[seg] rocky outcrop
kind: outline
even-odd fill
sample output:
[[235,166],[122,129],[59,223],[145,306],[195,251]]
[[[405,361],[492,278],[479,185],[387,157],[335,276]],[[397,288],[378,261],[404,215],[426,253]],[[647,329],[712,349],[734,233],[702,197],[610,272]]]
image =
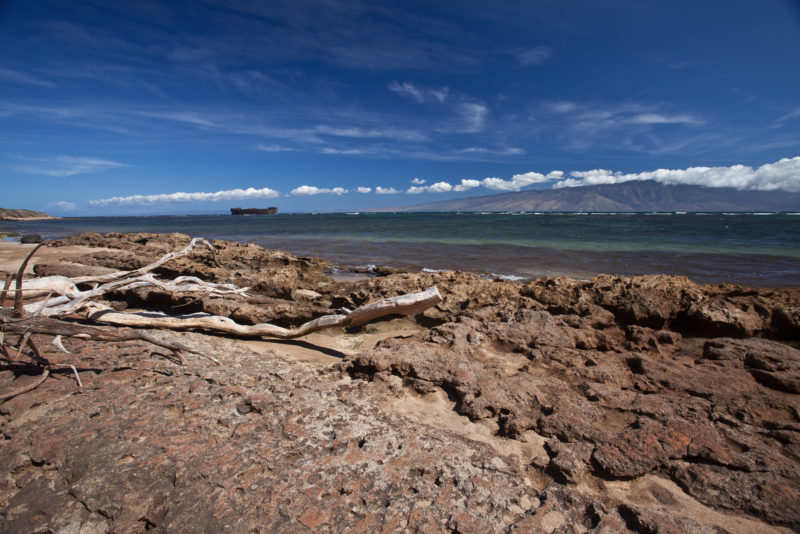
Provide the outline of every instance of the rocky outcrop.
[[615,506],[608,506],[569,487],[531,482],[513,457],[501,457],[491,447],[380,409],[366,383],[343,379],[337,365],[319,369],[272,354],[258,356],[229,340],[189,334],[182,341],[225,356],[226,367],[177,368],[150,358],[149,347],[138,344],[101,344],[74,339],[67,346],[81,356],[79,367],[96,371],[79,395],[70,380],[50,380],[35,395],[21,396],[0,406],[5,443],[0,462],[0,530],[7,533],[51,531],[109,532],[176,531],[186,532],[441,531],[477,532],[514,530],[551,532],[570,524],[589,524],[597,531],[610,527],[625,531],[625,520]]
[[[5,532],[58,531],[194,531],[731,532],[800,530],[800,289],[756,290],[736,285],[702,286],[678,276],[598,277],[585,281],[551,277],[522,284],[465,273],[392,273],[351,283],[336,282],[323,276],[326,263],[247,245],[219,241],[217,259],[201,250],[164,267],[162,274],[194,274],[209,280],[253,287],[250,297],[210,298],[140,289],[110,296],[115,307],[152,307],[177,313],[207,311],[245,323],[268,321],[291,327],[341,307],[354,308],[371,301],[438,286],[444,302],[415,318],[417,328],[392,331],[393,319],[336,334],[354,350],[339,351],[340,363],[311,365],[279,355],[280,343],[258,355],[234,340],[197,334],[157,333],[200,348],[224,362],[223,368],[194,360],[184,369],[162,360],[146,344],[68,340],[73,356],[60,355],[43,337],[37,344],[52,361],[77,361],[86,387],[80,394],[66,373],[0,406],[3,453],[0,457],[0,530]],[[189,236],[148,234],[84,235],[61,242],[121,249],[70,259],[75,264],[113,268],[142,265],[186,244]],[[35,378],[12,364],[0,369],[0,389]],[[362,342],[380,327],[385,333],[375,345]]]
[[[592,484],[591,480],[628,480],[650,474],[668,477],[694,497],[715,508],[754,515],[770,522],[800,528],[800,494],[794,488],[800,487],[800,416],[797,401],[799,350],[783,343],[759,339],[710,338],[702,347],[693,337],[688,345],[678,332],[651,329],[673,326],[686,311],[707,301],[726,302],[717,289],[697,287],[685,280],[672,280],[649,298],[643,288],[657,280],[631,280],[603,277],[588,283],[563,280],[534,282],[521,289],[532,301],[521,300],[513,310],[471,310],[412,339],[388,339],[371,351],[348,358],[346,365],[354,378],[394,375],[422,394],[440,388],[456,399],[455,410],[475,421],[491,421],[499,434],[515,440],[532,431],[546,440],[550,460],[542,465],[543,472],[566,484]],[[759,294],[750,296],[762,300],[759,315],[775,305]],[[787,338],[784,332],[762,326],[760,331]],[[781,294],[778,302],[791,301],[794,294]]]

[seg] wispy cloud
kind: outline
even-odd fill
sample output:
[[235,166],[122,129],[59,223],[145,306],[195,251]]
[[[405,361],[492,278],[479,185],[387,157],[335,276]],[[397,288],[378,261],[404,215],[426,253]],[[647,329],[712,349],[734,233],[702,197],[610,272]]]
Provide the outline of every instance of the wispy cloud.
[[487,105],[475,99],[465,95],[451,94],[449,87],[435,88],[419,86],[409,82],[399,83],[395,82],[388,85],[389,90],[408,98],[418,103],[432,103],[444,105],[444,109],[450,110],[451,117],[444,119],[436,129],[440,133],[476,133],[484,129],[489,110]]
[[296,149],[294,148],[278,145],[268,145],[260,144],[256,146],[256,150],[266,152],[281,152],[296,151]]
[[412,99],[419,103],[424,103],[433,102],[442,104],[450,97],[450,89],[446,86],[439,88],[421,87],[409,82],[398,83],[394,82],[387,85],[390,90],[398,94]]
[[696,125],[703,124],[703,120],[688,113],[670,114],[661,112],[658,105],[653,105],[637,103],[628,103],[612,105],[582,104],[565,101],[543,106],[555,114],[565,115],[570,124],[574,126],[573,130],[596,132],[616,128],[627,125],[644,125],[683,124]]
[[393,128],[371,129],[366,129],[358,127],[333,127],[325,125],[321,125],[313,128],[313,133],[339,137],[364,138],[384,138],[397,139],[409,141],[421,141],[426,139],[426,136],[416,131]]
[[[347,110],[317,109],[312,106],[308,106],[290,117],[276,115],[274,111],[263,114],[257,111],[246,113],[218,112],[192,109],[178,110],[138,110],[133,113],[147,117],[192,126],[201,131],[214,130],[219,132],[270,138],[283,141],[290,140],[298,145],[290,148],[278,143],[257,145],[257,149],[265,151],[314,150],[320,144],[344,143],[362,140],[383,139],[413,143],[428,140],[426,135],[414,129],[407,129],[390,126],[388,117],[380,116],[376,117],[370,113]],[[339,125],[334,126],[327,124],[306,124],[325,116],[330,118],[331,114],[337,118]],[[344,153],[355,154],[350,147],[332,146],[330,150],[323,150],[324,153]],[[291,127],[281,125],[291,123]]]
[[66,212],[73,211],[77,209],[77,205],[75,203],[67,201],[59,201],[57,202],[52,202],[47,205],[49,209],[54,210]]
[[29,85],[47,88],[52,88],[57,85],[50,80],[37,77],[26,73],[4,68],[0,68],[0,81],[7,83]]
[[329,154],[352,155],[363,155],[371,153],[375,153],[371,150],[366,148],[341,149],[329,147],[324,147],[318,151],[323,154]]
[[523,66],[530,66],[543,64],[545,62],[552,56],[552,49],[545,46],[536,47],[524,49],[520,49],[514,52],[515,55]]
[[412,184],[419,185],[426,183],[426,181],[427,180],[416,177],[411,180],[411,182]]
[[780,117],[776,121],[776,123],[781,123],[798,118],[800,118],[800,106],[792,110],[786,114]]
[[498,148],[476,147],[469,147],[467,148],[461,149],[461,152],[467,154],[493,155],[498,156],[508,156],[521,155],[525,153],[524,149],[518,147]]
[[62,156],[53,158],[35,159],[28,160],[30,163],[14,167],[17,170],[28,173],[45,175],[59,177],[66,177],[81,174],[101,172],[109,169],[118,168],[129,167],[129,165],[113,161],[96,158]]
[[461,102],[453,106],[456,117],[445,121],[437,130],[443,133],[476,133],[484,130],[489,112],[488,108],[485,104],[478,102]]
[[290,192],[291,195],[298,196],[311,196],[321,194],[330,194],[341,195],[346,193],[349,191],[341,187],[327,188],[320,188],[315,186],[301,185]]
[[114,197],[89,201],[89,205],[97,207],[143,205],[171,203],[198,202],[256,199],[278,197],[280,193],[269,188],[251,188],[244,189],[235,189],[212,192],[178,192],[165,194],[137,195]]
[[371,192],[373,188],[369,187],[359,186],[356,190],[358,193],[367,194]]
[[642,113],[640,114],[636,114],[627,119],[630,123],[639,124],[701,124],[704,122],[697,118],[687,114],[668,115],[655,113]]
[[568,149],[581,151],[602,147],[610,147],[644,153],[659,154],[671,152],[687,147],[680,141],[693,138],[689,145],[699,147],[703,139],[696,136],[708,122],[704,118],[691,113],[671,111],[667,105],[635,102],[610,104],[557,100],[541,103],[531,116],[531,130],[556,139]]

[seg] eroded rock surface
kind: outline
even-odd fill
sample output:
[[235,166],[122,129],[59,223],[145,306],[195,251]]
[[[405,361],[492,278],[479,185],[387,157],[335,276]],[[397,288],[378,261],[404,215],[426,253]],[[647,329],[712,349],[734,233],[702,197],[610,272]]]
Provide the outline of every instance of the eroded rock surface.
[[[210,299],[140,290],[111,296],[116,307],[153,307],[174,312],[207,311],[245,323],[268,321],[294,326],[318,315],[437,285],[445,301],[416,318],[417,328],[391,335],[392,319],[337,334],[355,349],[342,352],[339,364],[303,363],[269,351],[256,354],[235,340],[196,334],[158,333],[201,348],[224,362],[221,368],[194,357],[186,368],[167,362],[142,343],[66,342],[74,356],[58,355],[44,336],[36,341],[50,359],[78,364],[86,388],[79,392],[68,373],[60,373],[35,390],[0,405],[3,440],[0,461],[0,530],[7,532],[270,531],[575,532],[786,532],[800,528],[800,288],[756,290],[736,285],[702,286],[682,277],[654,276],[631,277],[599,276],[586,282],[557,277],[520,284],[463,273],[392,273],[347,284],[324,278],[325,263],[247,245],[218,242],[218,263],[202,249],[158,272],[163,275],[192,274],[209,280],[253,287],[252,297]],[[121,249],[69,259],[71,263],[106,268],[137,268],[187,244],[189,236],[148,234],[84,235],[62,242]],[[35,378],[13,363],[0,369],[0,392]],[[385,331],[375,346],[360,342],[379,327]]]

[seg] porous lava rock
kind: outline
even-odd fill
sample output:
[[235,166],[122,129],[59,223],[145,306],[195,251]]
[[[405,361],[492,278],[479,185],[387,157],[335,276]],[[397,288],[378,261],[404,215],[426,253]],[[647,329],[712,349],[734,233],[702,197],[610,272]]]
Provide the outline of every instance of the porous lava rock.
[[[245,244],[216,241],[217,257],[201,249],[156,271],[159,276],[186,274],[252,288],[250,296],[214,298],[141,289],[108,295],[115,307],[157,308],[172,313],[206,311],[248,323],[268,321],[290,327],[320,315],[437,285],[445,300],[415,318],[416,328],[392,333],[393,318],[334,334],[355,349],[338,352],[340,363],[295,362],[275,347],[257,354],[235,340],[196,333],[155,332],[161,336],[196,346],[223,361],[221,368],[193,357],[185,368],[175,365],[141,342],[113,343],[67,340],[72,355],[59,354],[44,336],[33,336],[46,358],[77,365],[86,386],[79,391],[65,369],[35,390],[0,404],[3,453],[0,457],[0,531],[9,532],[268,531],[393,532],[786,532],[800,530],[800,311],[800,288],[754,289],[732,284],[698,285],[683,277],[601,275],[586,281],[550,277],[519,284],[461,272],[389,274],[346,283],[324,277],[327,263]],[[110,268],[137,268],[186,245],[190,237],[177,234],[92,234],[58,241],[120,250],[70,258],[71,263]],[[33,370],[12,362],[0,368],[0,393],[35,379]],[[361,343],[382,327],[387,332],[375,344]]]

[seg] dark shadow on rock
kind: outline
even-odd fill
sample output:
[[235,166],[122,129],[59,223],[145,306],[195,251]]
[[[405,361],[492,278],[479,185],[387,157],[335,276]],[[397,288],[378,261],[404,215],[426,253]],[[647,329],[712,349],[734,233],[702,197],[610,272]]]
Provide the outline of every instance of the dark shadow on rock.
[[283,340],[285,339],[266,339],[262,341],[282,345],[289,345],[303,348],[319,352],[326,355],[342,359],[347,358],[346,354],[331,348],[320,346],[303,340],[295,339]]

